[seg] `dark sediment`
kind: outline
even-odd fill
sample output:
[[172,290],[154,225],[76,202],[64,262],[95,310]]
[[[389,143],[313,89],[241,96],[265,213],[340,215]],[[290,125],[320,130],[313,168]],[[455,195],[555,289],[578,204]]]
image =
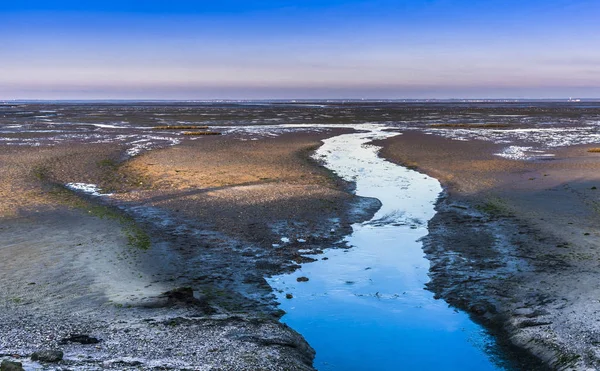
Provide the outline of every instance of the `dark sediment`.
[[[314,352],[301,336],[278,320],[280,313],[264,276],[292,270],[307,259],[299,254],[298,249],[320,250],[336,246],[354,222],[365,219],[379,206],[378,201],[353,197],[350,184],[343,183],[308,157],[321,139],[336,133],[301,134],[244,142],[223,136],[207,138],[155,152],[121,163],[123,146],[106,144],[57,146],[49,148],[2,148],[1,159],[8,170],[0,188],[7,195],[0,232],[4,245],[0,252],[3,263],[0,327],[2,331],[0,353],[24,358],[39,349],[55,349],[65,352],[60,365],[71,368],[110,368],[115,369],[190,368],[206,364],[215,369],[256,370],[311,370]],[[71,182],[93,183],[115,194],[110,198],[88,196],[69,191],[61,185]],[[281,243],[282,236],[291,238],[291,243]],[[293,242],[300,237],[305,243]]]
[[497,336],[499,342],[512,357],[513,365],[520,369],[596,369],[600,364],[600,358],[595,351],[600,329],[595,322],[590,320],[600,308],[597,298],[598,289],[595,283],[600,273],[596,263],[600,257],[595,248],[599,230],[593,220],[597,218],[596,199],[592,186],[600,182],[598,159],[586,154],[586,147],[564,148],[556,151],[556,158],[551,161],[512,161],[493,156],[498,147],[492,143],[476,141],[463,142],[409,131],[400,136],[376,143],[383,146],[381,156],[409,166],[439,178],[446,187],[446,194],[438,201],[436,215],[429,223],[429,234],[424,240],[424,250],[431,263],[429,289],[452,305],[469,312],[475,320],[484,324]]

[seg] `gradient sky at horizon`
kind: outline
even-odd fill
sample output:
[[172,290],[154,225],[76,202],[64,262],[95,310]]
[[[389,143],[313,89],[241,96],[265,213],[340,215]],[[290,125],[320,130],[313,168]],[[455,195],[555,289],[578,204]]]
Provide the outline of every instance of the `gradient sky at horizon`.
[[218,2],[190,1],[127,1],[18,0],[0,2],[0,99],[171,99],[336,98],[535,98],[600,97],[600,0],[479,0],[409,0],[399,1],[383,0],[361,1],[356,0],[254,1],[222,0]]

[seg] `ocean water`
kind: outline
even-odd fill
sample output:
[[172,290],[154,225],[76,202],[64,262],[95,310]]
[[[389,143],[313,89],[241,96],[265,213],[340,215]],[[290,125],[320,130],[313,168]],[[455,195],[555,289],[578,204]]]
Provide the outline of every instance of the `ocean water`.
[[[494,347],[493,339],[478,325],[472,322],[466,314],[449,307],[444,301],[433,299],[433,294],[425,289],[429,264],[424,255],[419,239],[427,234],[427,221],[435,214],[434,205],[442,189],[437,180],[385,161],[377,156],[377,147],[366,145],[369,141],[399,134],[383,131],[383,127],[374,126],[367,132],[342,135],[325,140],[315,156],[344,179],[356,182],[356,193],[361,196],[378,198],[383,206],[369,222],[353,225],[353,233],[346,239],[350,249],[329,249],[316,262],[305,264],[296,272],[271,278],[269,282],[278,293],[282,308],[287,313],[282,320],[303,335],[317,352],[315,367],[320,370],[494,370],[502,369],[488,350]],[[298,277],[307,277],[309,282],[297,282]],[[286,294],[294,295],[292,299],[287,299]]]

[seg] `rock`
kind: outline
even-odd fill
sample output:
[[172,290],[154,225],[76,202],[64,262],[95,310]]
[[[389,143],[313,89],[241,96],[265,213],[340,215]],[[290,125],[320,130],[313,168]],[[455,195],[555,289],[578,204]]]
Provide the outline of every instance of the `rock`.
[[297,280],[297,282],[305,282],[309,281],[309,278],[305,277],[298,277]]
[[22,368],[22,363],[5,360],[3,360],[0,365],[0,371],[24,371],[23,366]]
[[[141,307],[148,308],[186,307],[198,309],[205,314],[213,314],[217,312],[216,309],[211,306],[206,295],[199,295],[195,296],[194,291],[191,287],[181,287],[165,292],[158,296],[148,297],[141,300],[137,305]],[[202,280],[209,279],[205,275]],[[266,283],[265,281],[261,276],[260,279]]]
[[195,307],[202,310],[206,314],[213,314],[217,311],[212,307],[208,301],[208,298],[204,295],[202,295],[198,298],[194,296],[194,290],[190,287],[179,287],[181,288],[176,288],[160,295],[159,298],[166,299],[167,301],[166,306],[184,306]]
[[485,306],[478,304],[474,304],[469,308],[471,312],[477,315],[482,315],[486,313],[487,311],[485,307]]
[[62,351],[58,350],[57,350],[43,349],[45,350],[40,350],[35,352],[31,355],[31,359],[34,361],[49,362],[49,363],[58,362],[62,360],[64,355]]
[[168,298],[170,302],[174,304],[177,303],[182,303],[191,304],[196,302],[198,300],[194,296],[193,289],[190,287],[180,287],[164,293],[161,296]]
[[288,293],[284,296],[288,299],[292,299],[293,297],[294,296],[290,293]]
[[100,342],[100,340],[99,339],[82,334],[71,334],[71,336],[67,338],[65,338],[61,340],[61,344],[71,343],[90,344],[96,344]]

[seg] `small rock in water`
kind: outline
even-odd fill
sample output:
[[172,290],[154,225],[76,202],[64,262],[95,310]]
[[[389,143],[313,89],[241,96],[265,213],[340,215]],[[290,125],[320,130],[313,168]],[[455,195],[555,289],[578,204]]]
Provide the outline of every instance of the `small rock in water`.
[[297,280],[297,282],[305,282],[309,281],[309,278],[305,277],[298,277]]
[[67,338],[62,339],[60,343],[65,344],[71,342],[83,344],[96,344],[100,342],[100,340],[96,338],[81,334],[71,334],[71,336]]
[[3,360],[0,365],[0,371],[24,371],[23,366],[22,368],[22,363],[5,360]]
[[292,299],[293,297],[294,296],[290,293],[288,293],[284,296],[288,299]]
[[31,359],[34,361],[48,362],[52,363],[54,362],[58,362],[62,360],[64,355],[62,351],[58,350],[43,349],[45,350],[40,350],[35,352],[31,355]]

